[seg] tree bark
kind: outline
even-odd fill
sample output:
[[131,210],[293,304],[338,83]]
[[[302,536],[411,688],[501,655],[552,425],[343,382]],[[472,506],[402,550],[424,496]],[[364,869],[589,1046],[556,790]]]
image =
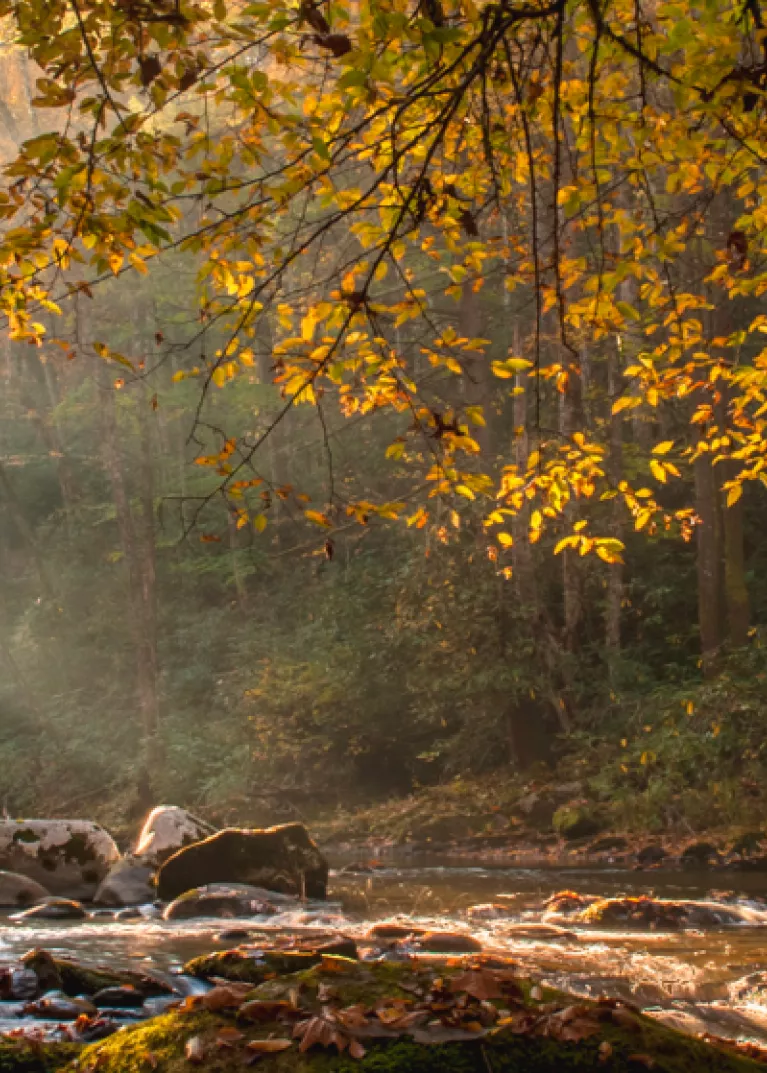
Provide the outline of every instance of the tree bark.
[[717,530],[717,489],[715,477],[709,456],[706,451],[694,463],[694,473],[696,512],[700,521],[696,532],[697,554],[698,612],[703,674],[708,677],[714,674],[722,643],[720,596],[719,545]]
[[[614,654],[621,650],[621,616],[623,596],[623,568],[621,563],[608,564],[605,622],[605,641],[608,651]],[[609,474],[615,488],[622,478],[622,424],[619,416],[610,413],[609,424]],[[620,351],[616,346],[616,352],[607,358],[607,376],[608,404],[612,410],[612,400],[617,397],[620,374],[619,362]],[[623,540],[623,526],[620,502],[617,498],[612,501],[611,533],[615,539]]]

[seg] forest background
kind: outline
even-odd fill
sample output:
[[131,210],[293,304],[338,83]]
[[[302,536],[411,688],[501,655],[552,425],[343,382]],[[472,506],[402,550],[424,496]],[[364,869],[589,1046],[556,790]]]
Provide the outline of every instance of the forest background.
[[[765,808],[767,505],[762,476],[764,392],[761,113],[767,48],[758,5],[705,4],[703,19],[677,5],[565,5],[520,9],[486,54],[476,87],[468,76],[439,143],[439,166],[388,188],[363,210],[380,219],[388,245],[360,291],[379,238],[349,224],[349,175],[382,136],[372,121],[353,162],[335,157],[342,115],[378,108],[386,86],[432,65],[449,87],[511,4],[197,4],[154,15],[138,4],[51,4],[38,26],[33,1],[7,5],[0,112],[5,160],[4,306],[10,326],[0,345],[0,759],[4,807],[12,814],[89,814],[119,827],[161,800],[227,820],[311,819],[333,832],[428,839],[514,830],[543,799],[544,830],[588,818],[587,828],[663,832],[760,828]],[[291,186],[237,210],[256,234],[275,205],[281,216],[264,245],[230,229],[233,181],[258,168],[264,196],[267,153],[254,150],[255,98],[274,121],[267,157]],[[123,112],[153,118],[153,149],[136,144]],[[201,43],[213,25],[230,51],[219,70]],[[94,152],[109,135],[129,155],[110,170]],[[127,42],[121,75],[107,31],[119,17]],[[332,200],[333,241],[313,246],[301,228],[325,229]],[[404,74],[378,70],[387,47],[411,64]],[[31,249],[49,251],[51,262],[34,262],[34,293],[23,265]],[[269,300],[252,309],[252,278],[270,280]],[[85,200],[78,175],[104,191],[99,205]],[[246,32],[257,59],[230,58]],[[330,194],[320,185],[333,166],[346,177]],[[326,352],[344,344],[349,357],[329,371]],[[114,208],[133,182],[128,224]],[[301,156],[310,172],[296,183],[287,164]],[[422,148],[434,119],[420,114]],[[231,322],[251,302],[237,339]],[[424,160],[412,147],[402,169]]]

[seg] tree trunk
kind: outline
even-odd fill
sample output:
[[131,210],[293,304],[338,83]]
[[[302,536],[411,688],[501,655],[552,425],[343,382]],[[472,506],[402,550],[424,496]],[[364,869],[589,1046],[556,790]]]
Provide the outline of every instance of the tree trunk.
[[139,529],[133,516],[117,436],[117,416],[113,386],[106,366],[102,364],[99,377],[102,396],[102,453],[104,469],[109,479],[115,506],[118,531],[128,574],[128,596],[136,666],[136,689],[141,721],[141,730],[138,781],[140,787],[147,781],[150,747],[156,738],[158,723],[157,673],[157,634],[155,598],[154,531],[152,506],[151,451],[145,435],[141,435],[141,515]]
[[[615,653],[620,652],[621,642],[621,615],[623,596],[623,568],[621,563],[608,564],[605,622],[605,641],[608,652]],[[612,483],[615,488],[622,478],[622,424],[619,416],[611,413],[609,420],[609,475]],[[608,405],[612,408],[612,401],[617,395],[620,378],[619,358],[620,352],[616,346],[616,353],[609,356],[607,362]],[[612,501],[611,535],[616,539],[623,540],[623,526],[620,502],[617,498]]]
[[703,673],[708,677],[714,673],[722,642],[720,599],[719,544],[717,537],[717,490],[715,477],[709,455],[706,451],[695,461],[694,468],[696,512],[700,521],[696,532],[697,551],[698,611]]
[[[485,469],[492,464],[491,454],[493,446],[491,429],[492,421],[491,390],[487,355],[480,353],[472,354],[468,350],[464,356],[464,398],[467,405],[479,407],[482,411],[485,425],[469,424],[470,434],[480,446]],[[459,309],[458,335],[470,339],[481,337],[479,297],[473,288],[472,280],[467,279],[462,285]]]

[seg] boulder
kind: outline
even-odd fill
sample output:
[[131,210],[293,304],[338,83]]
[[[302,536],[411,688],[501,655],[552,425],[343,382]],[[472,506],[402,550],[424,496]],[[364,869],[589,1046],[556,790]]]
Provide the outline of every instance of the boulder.
[[235,918],[239,917],[273,915],[278,911],[269,897],[270,892],[263,888],[239,884],[214,883],[187,891],[169,904],[162,913],[165,920],[184,919],[196,917]]
[[636,862],[643,867],[658,864],[666,858],[667,854],[663,847],[657,843],[649,843],[638,850],[635,855]]
[[328,871],[327,862],[302,823],[292,823],[265,829],[227,829],[178,851],[161,866],[157,879],[157,894],[162,901],[170,901],[189,890],[211,883],[242,883],[303,897],[324,898],[326,894]]
[[49,891],[39,883],[29,877],[11,872],[0,871],[0,908],[23,908],[31,905],[49,896]]
[[133,857],[138,858],[142,863],[155,869],[171,856],[183,847],[207,838],[216,832],[216,828],[179,807],[163,805],[155,808],[148,815],[143,825],[133,852]]
[[51,819],[47,820],[0,820],[0,867],[40,883],[51,893],[81,899],[90,899],[114,862],[119,859],[119,851],[113,839],[102,827],[92,821]]
[[96,891],[93,899],[96,904],[117,907],[133,906],[153,901],[155,892],[152,882],[155,869],[143,859],[129,854],[114,864]]
[[721,863],[722,857],[717,846],[710,842],[704,841],[697,841],[689,844],[685,847],[680,855],[680,862],[684,867],[692,869],[697,868],[705,868],[710,865]]
[[567,841],[573,841],[598,835],[603,828],[603,823],[588,806],[572,805],[564,805],[554,813],[552,824],[556,832]]
[[15,915],[14,919],[23,921],[39,919],[64,920],[85,919],[87,914],[81,903],[70,899],[48,897],[21,913]]
[[577,918],[580,923],[671,931],[687,928],[715,927],[743,923],[743,915],[736,907],[729,908],[713,903],[664,900],[642,896],[632,897],[598,899],[579,913]]

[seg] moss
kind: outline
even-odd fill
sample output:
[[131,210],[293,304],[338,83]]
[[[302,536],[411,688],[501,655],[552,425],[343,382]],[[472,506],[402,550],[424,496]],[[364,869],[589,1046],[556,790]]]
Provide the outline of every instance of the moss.
[[21,842],[26,843],[40,842],[40,834],[29,828],[22,828],[14,833],[12,841],[17,843]]
[[352,1005],[362,1002],[372,1005],[378,998],[389,997],[412,998],[412,987],[431,979],[434,973],[414,965],[391,962],[359,963],[338,959],[291,974],[264,981],[254,989],[253,997],[264,999],[286,999],[297,986],[302,994],[302,1004],[311,1006],[317,999],[317,991],[322,984],[331,984],[343,1005]]
[[23,1040],[0,1039],[0,1073],[52,1073],[62,1069],[75,1058],[81,1048],[76,1044],[53,1043],[42,1044]]
[[64,861],[75,861],[81,865],[85,865],[92,862],[96,859],[96,853],[89,837],[83,833],[72,833],[63,850]]

